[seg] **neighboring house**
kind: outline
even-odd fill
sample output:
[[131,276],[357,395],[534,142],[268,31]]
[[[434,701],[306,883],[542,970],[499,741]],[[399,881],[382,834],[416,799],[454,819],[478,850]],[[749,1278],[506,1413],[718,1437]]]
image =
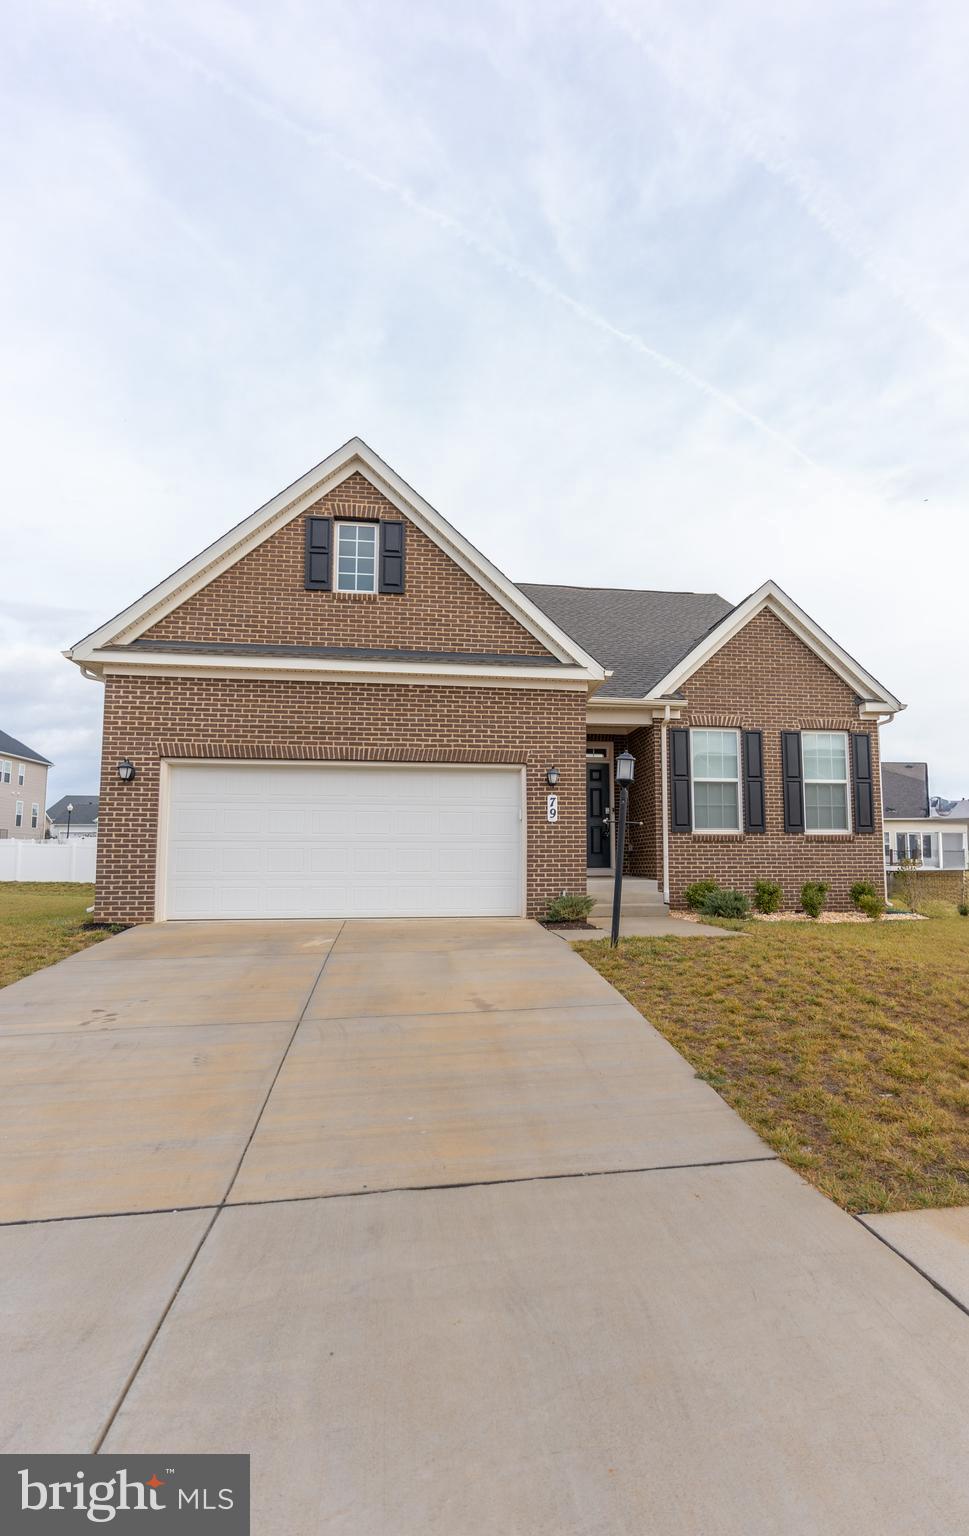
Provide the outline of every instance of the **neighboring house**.
[[612,805],[614,756],[627,748],[637,759],[628,868],[657,882],[677,908],[690,881],[708,877],[749,890],[759,876],[780,880],[791,905],[805,879],[827,880],[832,906],[847,906],[852,881],[883,879],[878,724],[904,707],[771,581],[734,607],[718,596],[513,584],[358,438],[354,439],[66,654],[106,685],[96,908],[99,920],[210,917],[541,915],[554,895],[585,889],[587,872],[608,873],[615,857]]
[[46,758],[4,731],[0,731],[0,839],[15,838],[43,840],[45,836],[45,811],[48,770],[52,765]]
[[904,861],[916,862],[927,869],[946,869],[963,870],[969,867],[969,802],[960,802],[966,811],[959,816],[960,804],[943,814],[934,809],[935,802],[929,796],[928,765],[924,762],[886,762],[881,769],[884,828],[884,857],[886,870],[897,868]]
[[70,838],[93,838],[97,836],[97,827],[99,800],[98,795],[65,795],[49,808],[47,813],[50,835],[53,839],[63,842]]

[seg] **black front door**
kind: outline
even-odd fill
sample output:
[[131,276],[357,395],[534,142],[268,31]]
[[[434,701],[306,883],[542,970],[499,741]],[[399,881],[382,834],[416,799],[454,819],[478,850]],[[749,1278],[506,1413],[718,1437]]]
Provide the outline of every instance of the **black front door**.
[[611,842],[609,817],[611,789],[609,764],[607,760],[589,760],[587,764],[587,865],[589,869],[603,868],[608,869],[611,865]]

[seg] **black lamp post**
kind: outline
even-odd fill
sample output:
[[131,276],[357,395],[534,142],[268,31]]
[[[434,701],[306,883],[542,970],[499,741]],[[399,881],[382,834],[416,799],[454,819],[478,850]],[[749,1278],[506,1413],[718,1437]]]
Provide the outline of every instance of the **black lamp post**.
[[72,802],[68,802],[66,809],[67,811],[67,822],[66,839],[70,838],[71,817],[74,810],[74,806]]
[[629,787],[634,782],[635,758],[627,751],[623,751],[616,760],[616,781],[619,788],[619,803],[616,836],[614,894],[610,943],[613,948],[618,944],[621,910],[623,870],[628,809]]

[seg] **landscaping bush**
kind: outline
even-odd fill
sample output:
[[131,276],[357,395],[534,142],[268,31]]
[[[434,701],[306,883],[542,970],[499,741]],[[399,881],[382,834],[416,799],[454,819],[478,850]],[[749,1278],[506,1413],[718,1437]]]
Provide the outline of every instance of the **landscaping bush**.
[[563,894],[550,902],[547,908],[547,920],[559,922],[571,921],[584,923],[595,905],[595,898],[587,895]]
[[884,899],[873,891],[861,893],[855,904],[870,920],[877,921],[882,917],[886,909]]
[[744,919],[749,916],[750,904],[746,895],[738,890],[715,887],[707,893],[700,910],[703,916]]
[[764,880],[757,880],[755,887],[755,893],[754,904],[757,911],[762,914],[770,914],[779,911],[783,897],[783,891],[781,886],[775,882]]
[[879,894],[871,883],[866,881],[860,881],[853,884],[850,889],[850,898],[853,904],[860,910],[866,910],[862,898],[871,897],[879,897]]
[[959,915],[963,917],[969,917],[969,902],[964,901],[959,903],[958,910]]
[[801,907],[810,917],[817,919],[824,908],[829,887],[825,882],[809,881],[802,886],[800,894]]
[[684,895],[688,907],[695,911],[699,911],[703,906],[706,899],[711,893],[719,890],[720,888],[717,882],[712,880],[701,880],[686,887]]

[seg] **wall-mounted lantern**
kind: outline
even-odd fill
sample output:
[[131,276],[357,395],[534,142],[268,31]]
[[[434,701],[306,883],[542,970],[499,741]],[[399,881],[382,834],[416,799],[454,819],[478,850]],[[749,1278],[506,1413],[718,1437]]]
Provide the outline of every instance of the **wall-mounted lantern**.
[[136,774],[135,765],[127,758],[120,761],[117,766],[117,771],[119,779],[125,783],[129,783],[135,778]]

